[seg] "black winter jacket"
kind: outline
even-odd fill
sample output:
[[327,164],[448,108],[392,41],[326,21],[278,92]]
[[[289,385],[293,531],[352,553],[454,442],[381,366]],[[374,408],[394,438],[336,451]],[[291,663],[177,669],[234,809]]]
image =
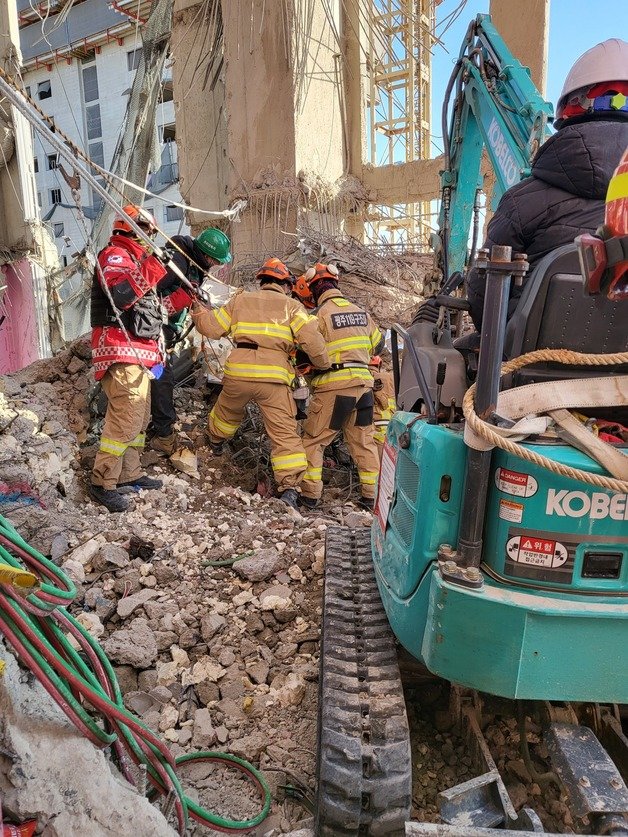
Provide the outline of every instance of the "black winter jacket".
[[[485,249],[495,244],[511,246],[514,252],[526,252],[532,268],[536,262],[551,251],[574,240],[576,236],[585,232],[593,232],[603,223],[605,197],[610,178],[628,144],[628,120],[615,121],[599,120],[568,125],[559,130],[541,146],[533,162],[531,175],[505,192],[488,227]],[[481,329],[485,287],[477,272],[473,269],[469,274],[467,291],[473,321],[477,329]],[[509,309],[509,316],[513,313],[522,288],[513,288]]]
[[[197,265],[204,269],[209,267],[206,257],[197,247],[194,239],[190,236],[175,235],[171,238],[174,245],[167,243],[166,248],[174,264],[188,280],[197,283],[201,281],[201,275],[196,266]],[[166,274],[157,287],[162,297],[171,294],[181,286],[181,281],[174,271],[167,269]]]

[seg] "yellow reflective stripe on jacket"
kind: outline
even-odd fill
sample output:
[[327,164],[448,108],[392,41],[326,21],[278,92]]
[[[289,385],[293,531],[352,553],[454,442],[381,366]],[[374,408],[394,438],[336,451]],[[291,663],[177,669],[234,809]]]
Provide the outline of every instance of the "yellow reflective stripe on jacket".
[[128,443],[122,442],[106,437],[101,437],[99,448],[102,452],[111,454],[115,456],[123,456],[129,446]]
[[293,337],[290,327],[275,323],[244,322],[239,321],[233,325],[232,333],[236,338],[248,335],[263,335],[275,337],[280,337],[289,340]]
[[331,341],[326,344],[329,353],[337,353],[354,349],[362,349],[368,352],[371,347],[371,341],[369,337],[365,335],[354,335],[356,336],[346,337]]
[[293,335],[297,335],[303,326],[312,321],[317,319],[313,316],[308,315],[302,312],[298,312],[292,320],[291,319],[290,325]]
[[136,447],[141,448],[145,446],[146,437],[146,433],[139,433],[132,442],[128,443],[130,447]]
[[231,322],[231,316],[224,306],[218,309],[214,309],[213,313],[220,326],[226,331],[230,328]]
[[304,480],[315,481],[320,481],[322,478],[322,467],[314,468],[308,467],[303,478]]
[[376,326],[370,336],[370,349],[374,352],[383,339],[383,337],[379,329]]
[[231,361],[227,361],[224,372],[227,376],[245,379],[258,379],[267,380],[272,382],[276,381],[289,384],[294,380],[295,374],[280,366],[256,364],[236,363]]
[[239,424],[230,423],[223,420],[216,416],[214,407],[210,412],[209,417],[214,426],[219,430],[226,434],[230,437],[234,435],[238,428]]
[[339,297],[332,297],[329,299],[333,300],[334,304],[338,306],[339,307],[347,307],[352,304],[346,299]]
[[373,485],[376,483],[378,472],[364,472],[358,471],[359,480],[362,485]]
[[623,172],[616,175],[610,180],[606,197],[606,203],[609,203],[615,200],[628,197],[628,172]]
[[312,383],[314,388],[330,382],[358,380],[372,381],[372,376],[368,369],[356,367],[352,367],[338,370],[333,370],[317,376],[313,378]]
[[271,457],[271,465],[274,471],[299,469],[307,467],[307,461],[305,453],[290,454]]

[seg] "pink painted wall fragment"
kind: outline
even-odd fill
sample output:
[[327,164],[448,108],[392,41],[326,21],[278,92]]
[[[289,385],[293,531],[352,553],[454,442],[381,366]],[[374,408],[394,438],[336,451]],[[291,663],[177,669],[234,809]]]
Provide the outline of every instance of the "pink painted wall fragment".
[[31,265],[27,258],[0,267],[0,285],[6,285],[0,304],[0,375],[20,370],[39,358],[37,328],[37,323]]

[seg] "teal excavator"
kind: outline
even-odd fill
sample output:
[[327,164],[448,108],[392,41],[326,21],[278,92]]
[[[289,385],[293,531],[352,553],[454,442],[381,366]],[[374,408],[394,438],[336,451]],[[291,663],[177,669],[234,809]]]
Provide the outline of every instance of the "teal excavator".
[[[528,71],[513,57],[486,15],[480,15],[470,26],[448,87],[443,117],[446,155],[437,250],[444,277],[436,320],[393,329],[393,356],[398,408],[388,427],[372,531],[338,528],[328,530],[320,682],[317,819],[318,835],[449,835],[479,837],[497,828],[529,835],[546,832],[532,808],[515,809],[482,732],[484,701],[505,699],[519,725],[523,760],[534,782],[556,784],[568,795],[571,814],[584,834],[628,836],[628,715],[628,478],[625,449],[603,443],[573,418],[572,408],[595,416],[627,410],[626,310],[603,295],[585,296],[576,245],[566,245],[542,259],[528,277],[526,257],[502,246],[477,253],[475,268],[485,273],[487,287],[480,352],[459,351],[454,336],[468,303],[451,292],[461,283],[473,226],[473,253],[477,239],[482,152],[486,149],[496,176],[495,198],[528,173],[534,152],[548,135],[553,110],[533,86]],[[430,674],[449,681],[453,707],[478,759],[478,776],[438,795],[441,823],[410,822],[411,780],[409,733],[397,658],[399,644]],[[529,745],[526,725],[533,716],[543,730],[543,755]],[[516,311],[506,322],[510,285],[526,279]],[[400,363],[396,335],[403,337],[403,359]]]

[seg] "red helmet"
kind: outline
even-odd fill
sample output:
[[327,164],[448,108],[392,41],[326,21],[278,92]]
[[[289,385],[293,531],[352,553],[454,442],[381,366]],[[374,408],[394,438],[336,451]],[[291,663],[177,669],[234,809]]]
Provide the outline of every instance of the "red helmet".
[[595,236],[588,234],[581,235],[576,240],[579,250],[581,268],[585,281],[585,289],[588,294],[604,293],[613,301],[628,300],[628,148],[623,156],[610,181],[606,198],[604,225]]
[[[150,233],[155,233],[157,230],[157,222],[153,215],[145,209],[133,204],[129,204],[122,207],[123,212],[131,218],[139,226],[146,229]],[[113,232],[134,232],[125,217],[119,216],[114,219],[112,228]]]
[[268,258],[259,270],[256,277],[259,280],[265,277],[281,282],[292,284],[296,281],[294,276],[290,272],[284,263],[275,257]]

